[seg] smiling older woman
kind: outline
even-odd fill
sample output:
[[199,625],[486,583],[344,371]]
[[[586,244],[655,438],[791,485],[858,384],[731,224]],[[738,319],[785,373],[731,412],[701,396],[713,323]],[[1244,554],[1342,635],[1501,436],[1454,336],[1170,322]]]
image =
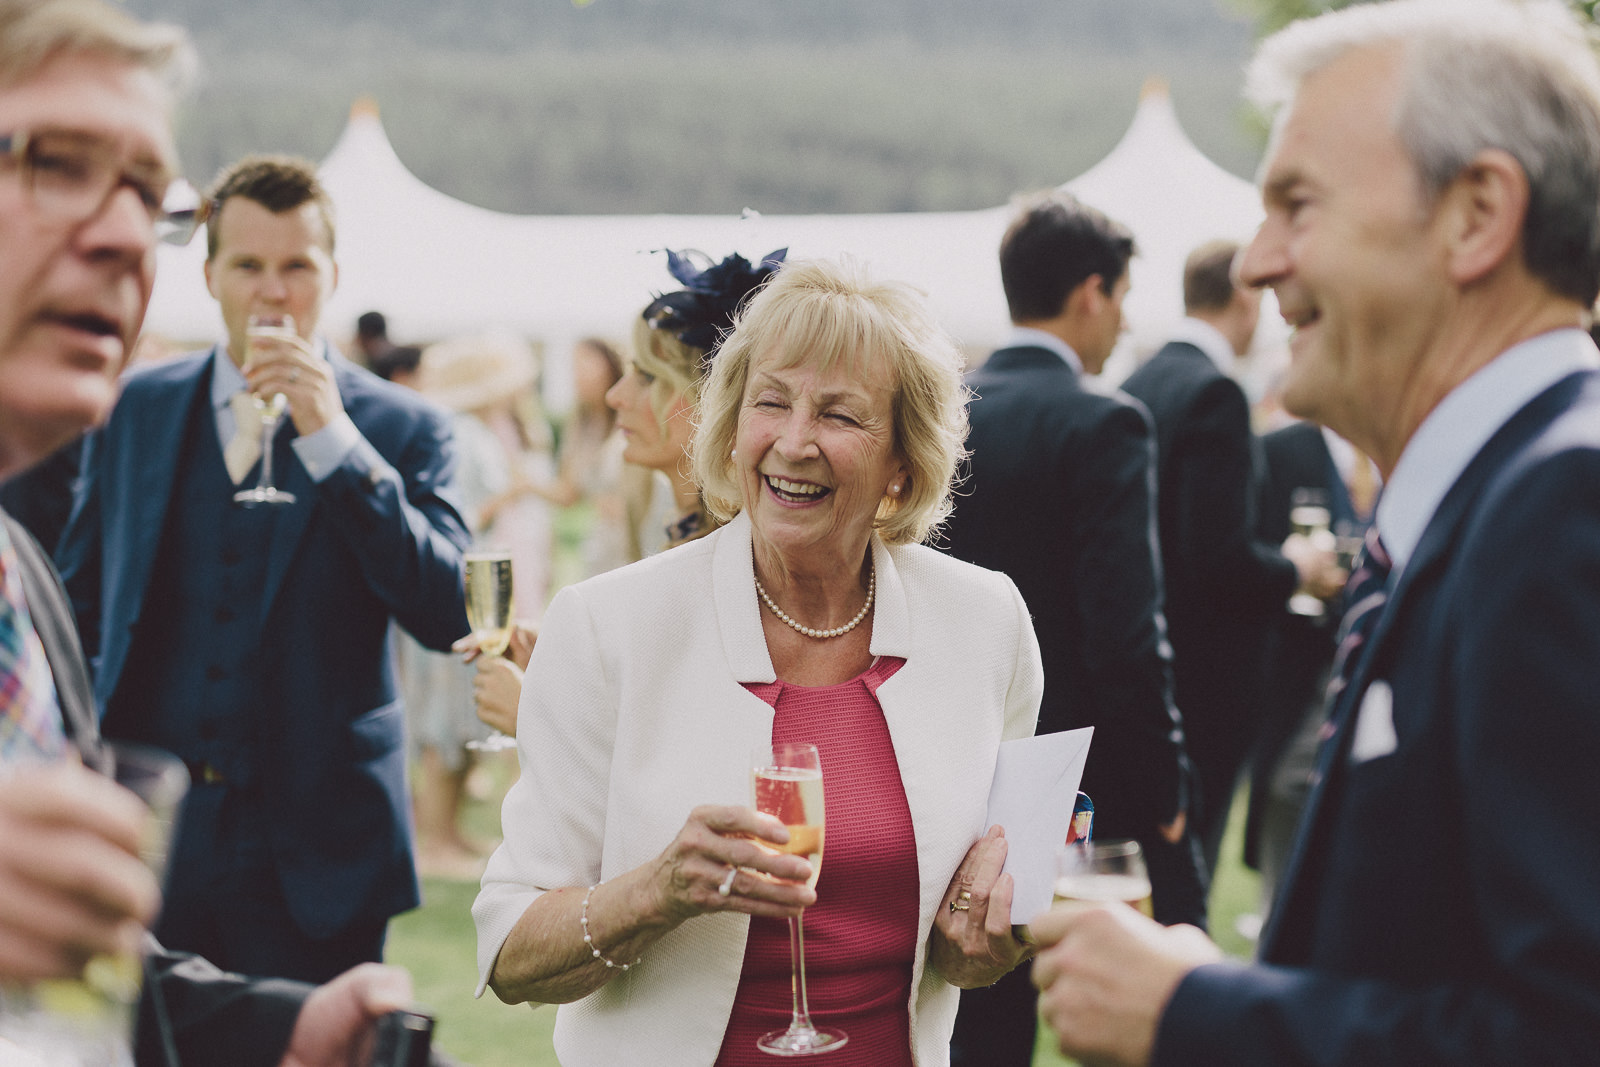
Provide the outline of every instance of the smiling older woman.
[[[786,919],[805,909],[812,1016],[851,1035],[829,1064],[945,1064],[959,988],[992,983],[1029,952],[1012,937],[1004,834],[984,831],[987,793],[1000,741],[1032,734],[1043,680],[1027,609],[1010,580],[921,546],[946,513],[966,428],[959,354],[908,287],[871,281],[854,266],[804,261],[783,266],[749,304],[710,367],[691,450],[708,509],[729,523],[708,537],[562,591],[549,609],[519,713],[521,776],[504,803],[504,843],[490,861],[476,906],[481,978],[506,1002],[560,1002],[555,1045],[565,1065],[768,1063],[755,1037],[788,1022],[790,969]],[[780,822],[749,807],[752,749],[787,741],[816,742],[826,771],[827,861],[813,892],[806,859],[771,851],[789,837]]]

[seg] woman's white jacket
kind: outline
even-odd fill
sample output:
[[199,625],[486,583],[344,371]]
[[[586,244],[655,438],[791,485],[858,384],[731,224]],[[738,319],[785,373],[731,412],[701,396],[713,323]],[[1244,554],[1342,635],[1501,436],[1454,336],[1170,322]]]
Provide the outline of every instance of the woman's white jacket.
[[[700,804],[749,804],[751,750],[770,741],[774,709],[741,685],[776,681],[763,634],[754,580],[750,524],[744,515],[710,536],[560,591],[545,616],[519,707],[517,737],[522,773],[503,803],[504,842],[490,859],[475,908],[481,993],[506,936],[542,891],[607,881],[660,855]],[[920,904],[910,1012],[913,1055],[921,1067],[946,1064],[958,992],[925,964],[930,927],[960,860],[985,828],[986,803],[1000,741],[1033,734],[1044,681],[1039,652],[1026,606],[1010,579],[921,546],[887,547],[873,539],[877,592],[870,651],[907,661],[877,692],[890,732],[916,835]],[[651,946],[638,965],[580,1001],[559,1008],[555,1049],[565,1067],[641,1063],[709,1067],[717,1057],[739,982],[749,917],[720,912],[688,921]]]

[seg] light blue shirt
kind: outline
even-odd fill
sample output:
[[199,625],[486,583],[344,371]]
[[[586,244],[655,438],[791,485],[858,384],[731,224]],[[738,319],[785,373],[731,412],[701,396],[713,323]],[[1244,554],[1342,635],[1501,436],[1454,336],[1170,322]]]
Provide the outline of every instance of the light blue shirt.
[[1600,368],[1600,354],[1587,333],[1578,329],[1561,329],[1534,337],[1507,350],[1450,392],[1429,414],[1407,444],[1386,486],[1377,508],[1376,523],[1398,576],[1414,553],[1425,530],[1446,494],[1489,439],[1529,402],[1557,382],[1577,371]]
[[1014,326],[1010,334],[1002,344],[1001,348],[1032,346],[1048,349],[1060,357],[1080,377],[1085,371],[1080,358],[1073,349],[1058,337],[1045,331],[1023,326]]
[[[347,414],[342,413],[319,432],[295,438],[289,443],[314,482],[319,483],[346,460],[361,439],[360,433]],[[233,395],[248,388],[244,375],[227,354],[225,346],[219,344],[213,350],[210,400],[214,412],[219,440],[224,451],[234,436],[236,425],[230,400]],[[327,359],[327,342],[320,337],[315,342],[320,358]]]

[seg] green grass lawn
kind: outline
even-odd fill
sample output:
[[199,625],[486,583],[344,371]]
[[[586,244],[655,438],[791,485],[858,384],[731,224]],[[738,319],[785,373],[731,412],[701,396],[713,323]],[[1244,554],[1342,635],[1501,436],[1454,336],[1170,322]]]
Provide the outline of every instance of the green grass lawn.
[[[471,996],[476,983],[475,934],[469,910],[478,886],[475,882],[426,880],[423,907],[400,917],[391,926],[387,959],[412,970],[418,1000],[437,1015],[435,1046],[464,1062],[482,1067],[557,1067],[551,1041],[556,1009],[504,1005],[490,992],[478,1001]],[[1222,947],[1231,954],[1248,958],[1253,947],[1234,930],[1238,916],[1256,910],[1257,877],[1239,862],[1244,804],[1237,802],[1212,900],[1210,928]],[[495,797],[469,804],[465,817],[470,831],[482,837],[498,837],[498,804]],[[1043,1027],[1034,1067],[1059,1067],[1073,1063],[1055,1052]],[[493,766],[497,783],[503,785],[507,772],[505,762]]]

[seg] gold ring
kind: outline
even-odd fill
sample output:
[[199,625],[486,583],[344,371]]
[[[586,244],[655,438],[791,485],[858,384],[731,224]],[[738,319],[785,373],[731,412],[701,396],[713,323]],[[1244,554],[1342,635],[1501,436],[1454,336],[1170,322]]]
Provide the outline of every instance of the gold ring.
[[963,893],[963,899],[952,899],[949,904],[949,909],[952,914],[958,912],[970,911],[970,893]]

